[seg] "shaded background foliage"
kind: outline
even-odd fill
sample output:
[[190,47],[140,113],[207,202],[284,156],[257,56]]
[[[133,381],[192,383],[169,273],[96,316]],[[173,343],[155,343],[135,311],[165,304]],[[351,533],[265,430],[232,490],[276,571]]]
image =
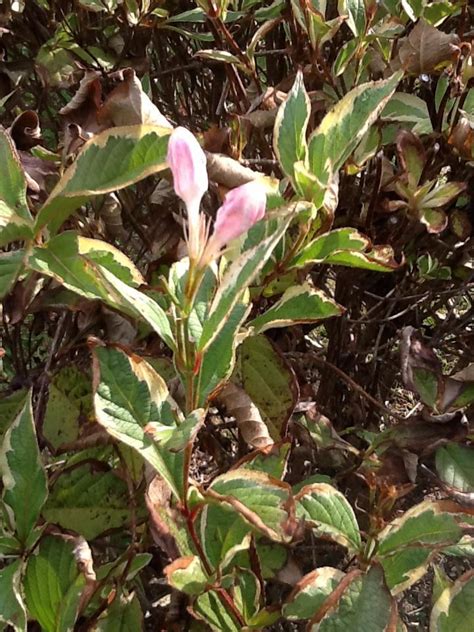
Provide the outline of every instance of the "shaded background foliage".
[[[201,136],[205,150],[229,156],[247,167],[278,178],[285,177],[271,143],[276,114],[300,71],[311,102],[309,131],[316,129],[329,109],[362,80],[383,78],[402,66],[407,71],[392,102],[341,171],[334,228],[353,227],[368,235],[374,244],[390,244],[401,266],[389,274],[329,265],[314,266],[309,273],[314,286],[326,289],[346,312],[318,327],[303,324],[266,334],[287,372],[286,414],[277,412],[292,442],[286,480],[294,485],[315,474],[332,476],[354,506],[363,531],[379,520],[381,525],[424,498],[456,493],[460,484],[433,476],[435,450],[448,441],[470,443],[473,407],[453,412],[423,398],[408,369],[420,365],[438,379],[469,368],[473,361],[473,143],[474,97],[471,52],[474,18],[468,2],[347,2],[244,2],[232,3],[225,18],[203,1],[207,16],[191,2],[44,1],[0,4],[1,49],[0,94],[2,125],[9,129],[28,176],[31,207],[39,209],[58,176],[90,134],[97,133],[99,105],[116,95],[107,112],[112,120],[125,102],[125,122],[133,123],[132,69],[144,91],[174,125],[184,125]],[[4,299],[2,340],[4,433],[25,389],[32,387],[40,448],[49,460],[50,498],[42,514],[46,521],[85,536],[102,568],[120,558],[124,567],[114,567],[77,625],[91,630],[106,610],[111,585],[131,586],[119,599],[129,600],[130,617],[140,617],[137,598],[150,616],[150,630],[166,625],[189,626],[183,598],[163,582],[163,570],[172,555],[148,531],[141,465],[125,446],[96,445],[104,439],[95,425],[90,388],[88,335],[124,344],[152,360],[165,379],[173,374],[167,352],[159,339],[95,301],[73,298],[49,281],[39,288],[35,275],[17,283]],[[182,253],[181,228],[176,199],[168,182],[152,176],[127,189],[89,201],[62,226],[119,246],[137,265],[149,286],[160,291],[158,277]],[[200,434],[191,473],[206,484],[249,452],[224,404],[218,400]],[[288,579],[268,583],[268,603],[280,601],[301,575],[321,565],[350,569],[351,559],[337,546],[308,537],[287,556]],[[423,608],[417,613],[415,589],[402,600],[401,611],[407,625],[426,625],[430,586],[419,587]],[[376,470],[350,453],[373,445],[373,437],[398,427],[406,432],[394,432]],[[440,204],[426,207],[412,200],[418,186],[437,180],[435,190],[454,182],[454,191],[439,191]],[[203,204],[212,217],[231,176],[226,172],[211,188]],[[96,73],[76,108],[60,112],[74,98],[86,70]],[[463,556],[442,568],[454,579],[470,566]],[[40,544],[53,557],[72,556],[47,537]],[[270,290],[255,301],[253,317],[275,302]],[[251,397],[260,391],[242,366],[241,382]],[[410,326],[424,334],[425,344],[437,350],[439,361],[417,339]],[[276,273],[267,281],[285,288],[285,275]],[[29,614],[39,622],[44,615],[28,603]],[[472,492],[472,471],[459,489]],[[292,272],[292,282],[303,282],[305,274]],[[28,583],[34,585],[36,568],[28,569]],[[403,329],[405,348],[400,364],[400,334]],[[417,469],[413,454],[429,469]],[[437,465],[450,454],[436,453]],[[297,629],[285,621],[278,629]],[[77,579],[71,562],[71,585]],[[109,126],[102,109],[102,126]],[[447,584],[444,575],[435,586]]]

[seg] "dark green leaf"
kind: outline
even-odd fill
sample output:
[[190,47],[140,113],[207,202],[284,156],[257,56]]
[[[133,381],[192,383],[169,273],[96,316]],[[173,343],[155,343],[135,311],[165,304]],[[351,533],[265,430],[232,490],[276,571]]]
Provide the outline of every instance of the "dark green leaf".
[[0,453],[0,469],[3,481],[3,502],[7,506],[10,524],[22,544],[26,543],[29,535],[36,523],[48,494],[46,477],[41,460],[37,441],[30,393],[23,407],[6,432]]

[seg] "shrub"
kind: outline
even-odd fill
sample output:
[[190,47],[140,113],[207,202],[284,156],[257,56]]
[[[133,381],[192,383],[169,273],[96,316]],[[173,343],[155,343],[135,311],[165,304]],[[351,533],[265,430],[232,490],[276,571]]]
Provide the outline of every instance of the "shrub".
[[[171,3],[128,0],[39,1],[2,4],[1,128],[0,133],[0,291],[3,302],[0,472],[3,484],[0,532],[0,621],[20,632],[33,620],[45,631],[166,629],[215,630],[402,630],[419,623],[433,630],[471,629],[474,463],[470,422],[474,403],[472,213],[474,96],[471,48],[472,8],[464,1],[371,0]],[[415,582],[430,576],[419,622],[403,606]]]

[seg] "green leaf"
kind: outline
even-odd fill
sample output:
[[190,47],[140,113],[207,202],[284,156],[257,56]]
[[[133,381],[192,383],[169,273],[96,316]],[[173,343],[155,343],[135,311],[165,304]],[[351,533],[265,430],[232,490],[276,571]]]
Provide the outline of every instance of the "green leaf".
[[291,445],[288,441],[284,443],[273,444],[249,454],[238,462],[238,467],[251,470],[264,472],[273,477],[282,481],[286,473],[288,457]]
[[272,540],[279,542],[286,542],[291,540],[295,526],[293,512],[294,507],[289,485],[271,477],[262,472],[255,472],[239,468],[228,472],[215,479],[204,494],[207,499],[228,505],[256,530]]
[[223,327],[218,335],[210,344],[204,353],[198,380],[198,389],[199,397],[198,404],[202,406],[206,404],[208,397],[219,385],[227,381],[230,377],[233,371],[235,364],[236,349],[238,344],[238,339],[237,334],[240,328],[248,314],[250,306],[244,303],[239,302],[233,308]]
[[127,596],[121,594],[116,596],[111,606],[107,609],[105,617],[99,619],[95,632],[138,632],[143,630],[143,615],[141,605],[136,595],[133,593]]
[[208,591],[197,598],[192,607],[192,612],[200,619],[206,622],[213,631],[218,632],[241,632],[242,626],[227,609],[215,591]]
[[391,591],[392,595],[397,595],[411,586],[420,579],[427,572],[433,553],[429,548],[415,547],[409,547],[379,560],[384,570],[385,578],[388,587]]
[[75,366],[71,364],[61,369],[51,380],[49,387],[49,393],[43,423],[42,433],[44,437],[53,448],[57,449],[60,445],[75,441],[79,435],[79,418],[81,414],[86,418],[92,413],[92,395],[90,377],[87,376]]
[[431,370],[420,367],[413,367],[412,374],[413,372],[413,384],[415,389],[423,403],[427,405],[431,408],[436,408],[436,404],[438,397],[438,390],[440,387],[440,379],[436,372]]
[[429,500],[413,507],[391,523],[382,531],[379,537],[378,556],[385,556],[415,544],[432,546],[437,545],[455,543],[461,538],[462,531],[453,517],[447,513],[442,513],[436,505]]
[[344,266],[380,272],[390,272],[399,268],[401,264],[396,261],[394,257],[394,250],[389,246],[374,246],[368,253],[347,251],[334,252],[326,258],[325,263],[330,264],[344,265]]
[[340,49],[337,56],[333,66],[333,71],[335,76],[338,77],[344,73],[359,47],[359,41],[354,38],[346,42]]
[[273,439],[279,441],[285,434],[288,420],[295,407],[298,395],[298,386],[294,375],[283,357],[263,334],[246,338],[239,348],[239,363],[243,389],[260,411]]
[[0,253],[0,300],[9,293],[21,272],[25,255],[25,250],[17,250],[3,253]]
[[146,361],[136,356],[129,356],[124,351],[114,348],[97,347],[93,349],[94,403],[97,421],[114,437],[137,451],[165,480],[178,499],[182,497],[184,488],[183,473],[183,454],[179,452],[174,453],[161,446],[159,442],[165,442],[178,431],[176,406],[169,397],[168,390],[164,381]]
[[63,528],[77,532],[88,540],[92,540],[105,531],[122,527],[130,523],[130,502],[127,485],[124,481],[111,471],[96,471],[90,463],[86,463],[61,474],[56,480],[50,491],[50,496],[43,510],[43,517],[49,522],[57,524]]
[[21,217],[1,200],[0,201],[0,247],[14,241],[21,241],[29,239],[33,237],[32,223]]
[[326,116],[309,140],[308,154],[310,169],[321,181],[327,181],[330,174],[339,170],[354,150],[365,133],[376,120],[395,90],[404,73],[398,72],[386,80],[362,84],[346,94]]
[[84,576],[78,570],[74,554],[74,542],[63,539],[59,537],[48,536],[41,540],[37,550],[28,559],[23,585],[26,603],[28,611],[32,618],[38,621],[45,632],[68,632],[72,630],[77,617],[80,598],[85,584]]
[[204,506],[198,516],[196,523],[196,530],[199,536],[206,557],[214,570],[221,569],[222,572],[239,551],[248,549],[250,545],[250,531],[246,522],[225,505],[210,504]]
[[306,575],[300,580],[287,598],[282,608],[282,614],[285,619],[292,621],[310,619],[315,615],[326,599],[333,591],[344,577],[344,573],[337,569],[330,567],[321,567],[316,570]]
[[67,170],[41,209],[36,219],[36,229],[49,225],[51,232],[56,232],[69,215],[90,197],[124,188],[146,177],[165,169],[168,140],[171,130],[167,128],[143,125],[134,125],[109,129],[95,136],[86,143],[75,161]]
[[48,493],[46,476],[42,464],[37,441],[30,392],[23,407],[6,432],[0,453],[0,470],[3,481],[3,501],[6,506],[11,527],[15,532],[19,541],[24,545],[37,521]]
[[9,396],[2,396],[0,399],[0,447],[5,433],[11,424],[25,404],[27,393],[23,388],[19,390],[15,391]]
[[247,325],[253,327],[256,333],[261,333],[267,329],[284,327],[299,323],[312,323],[335,316],[340,316],[345,310],[320,290],[316,290],[307,282],[301,285],[288,288],[279,301],[263,314],[257,317]]
[[239,66],[243,70],[247,69],[240,61],[238,57],[226,51],[222,50],[208,49],[200,50],[194,55],[202,59],[220,62]]
[[174,348],[173,337],[168,319],[165,312],[154,300],[126,283],[130,282],[136,285],[142,282],[142,277],[132,262],[116,248],[104,242],[86,239],[71,231],[63,233],[51,239],[43,246],[34,248],[28,262],[29,267],[56,280],[67,288],[89,299],[99,299],[112,307],[120,310],[129,315],[146,321],[152,328],[170,347]]
[[20,587],[21,576],[22,572],[22,560],[18,559],[0,569],[0,623],[11,625],[15,632],[26,632],[27,626],[27,618]]
[[436,455],[436,468],[439,476],[445,483],[455,488],[464,492],[474,492],[474,449],[471,447],[459,445],[455,443],[451,443],[443,447],[438,448]]
[[402,92],[395,92],[387,103],[380,116],[384,120],[405,123],[414,123],[413,131],[419,134],[432,132],[432,125],[427,106],[426,101],[415,95]]
[[183,592],[189,595],[199,595],[204,591],[209,579],[202,566],[200,559],[196,556],[187,556],[176,559],[172,563],[165,567],[164,571],[168,584],[174,588]]
[[251,570],[245,569],[234,569],[234,583],[232,591],[234,597],[234,601],[245,622],[249,623],[259,610],[261,595],[261,589],[259,580]]
[[435,187],[425,194],[419,202],[419,205],[423,207],[432,209],[442,207],[448,204],[458,197],[466,188],[466,184],[461,182],[449,182]]
[[[81,287],[81,281],[74,278],[87,278],[89,266],[94,263],[96,267],[106,269],[122,281],[132,286],[136,287],[144,283],[143,277],[131,260],[118,249],[104,241],[82,237],[73,231],[67,231],[51,239],[43,246],[34,249],[33,262],[37,270],[46,274],[54,275],[57,280],[67,285]],[[91,298],[95,298],[93,288]],[[90,278],[95,278],[92,273]]]
[[295,495],[296,507],[296,514],[298,518],[304,518],[306,523],[313,528],[319,537],[325,537],[333,540],[356,552],[360,549],[361,539],[358,524],[353,510],[343,494],[327,483],[315,483],[304,487]]
[[310,263],[318,263],[323,262],[331,255],[336,252],[348,251],[361,252],[365,251],[370,245],[370,240],[358,231],[352,228],[341,228],[320,235],[301,250],[290,263],[290,267],[302,267]]
[[376,566],[371,568],[367,574],[357,576],[349,584],[333,607],[323,617],[320,621],[318,615],[308,627],[308,632],[342,632],[364,630],[364,632],[385,632],[393,627],[388,625],[393,621],[393,616],[395,612],[395,605],[384,582],[383,573],[380,567]]
[[0,200],[21,218],[27,222],[32,219],[28,207],[26,195],[27,186],[25,176],[18,153],[11,138],[3,128],[0,128],[0,163],[2,166],[2,177],[0,180]]
[[308,122],[311,111],[311,106],[309,98],[304,86],[303,75],[299,70],[294,83],[285,102],[279,108],[274,126],[273,146],[284,173],[294,180],[294,162],[305,161],[307,153],[306,132]]
[[198,347],[201,354],[221,330],[232,313],[233,308],[240,300],[244,292],[249,286],[270,257],[275,247],[283,235],[290,221],[289,215],[277,221],[273,219],[267,220],[267,226],[271,227],[270,235],[255,246],[241,255],[238,259],[231,264],[224,274],[217,292],[210,307],[208,318],[204,324]]
[[366,26],[366,13],[365,0],[339,0],[338,5],[338,10],[340,15],[348,15],[347,24],[355,36],[360,37],[365,34]]
[[472,606],[474,602],[474,571],[470,570],[462,576],[451,586],[445,589],[434,605],[431,615],[430,622],[430,632],[471,632],[474,622],[474,618]]
[[12,140],[3,127],[0,131],[0,163],[2,167],[2,176],[0,182],[0,246],[4,246],[11,241],[17,241],[31,238],[33,234],[33,222],[26,199],[26,179],[18,154]]

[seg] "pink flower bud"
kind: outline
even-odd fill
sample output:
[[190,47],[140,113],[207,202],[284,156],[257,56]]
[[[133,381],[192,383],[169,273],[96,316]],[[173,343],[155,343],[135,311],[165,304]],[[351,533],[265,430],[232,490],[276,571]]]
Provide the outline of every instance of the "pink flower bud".
[[187,239],[188,243],[188,251],[190,258],[197,259],[204,245],[200,243],[203,233],[203,223],[199,211],[201,200],[208,187],[208,178],[206,166],[206,156],[193,134],[183,127],[177,127],[171,134],[168,147],[167,161],[172,172],[174,188],[177,195],[183,200],[186,205],[188,217]]
[[200,203],[202,197],[208,188],[208,179],[206,165],[206,157],[202,149],[194,135],[186,129],[182,127],[177,127],[171,134],[168,147],[167,161],[172,172],[175,191],[178,196],[184,201],[186,205],[196,206],[196,199]]
[[222,206],[218,210],[214,227],[214,232],[212,238],[215,243],[214,245],[220,248],[232,240],[247,232],[253,225],[264,217],[266,204],[266,194],[262,185],[255,181],[251,181],[228,192],[224,199]]

